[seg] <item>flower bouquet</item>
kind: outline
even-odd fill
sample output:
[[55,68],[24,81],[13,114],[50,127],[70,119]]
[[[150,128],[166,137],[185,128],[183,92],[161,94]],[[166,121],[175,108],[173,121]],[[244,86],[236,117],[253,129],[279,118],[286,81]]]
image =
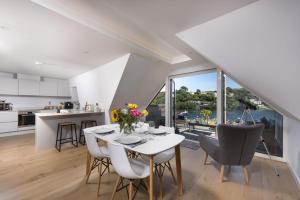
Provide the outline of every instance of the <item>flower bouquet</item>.
[[120,126],[120,130],[121,134],[123,132],[127,134],[133,133],[131,132],[135,130],[133,123],[136,123],[140,118],[145,117],[149,114],[147,110],[143,110],[141,113],[138,109],[138,105],[136,104],[129,103],[125,105],[127,106],[126,107],[117,109],[113,109],[111,113],[111,119],[113,123],[117,122]]

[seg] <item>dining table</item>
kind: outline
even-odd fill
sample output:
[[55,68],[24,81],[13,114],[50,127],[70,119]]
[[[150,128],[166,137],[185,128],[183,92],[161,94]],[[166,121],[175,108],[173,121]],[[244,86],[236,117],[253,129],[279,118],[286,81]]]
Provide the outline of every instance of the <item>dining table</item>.
[[[134,146],[130,145],[120,144],[127,150],[139,154],[147,155],[150,159],[149,160],[149,167],[150,171],[149,180],[149,186],[148,190],[149,194],[149,199],[152,200],[154,199],[154,172],[153,174],[154,168],[154,156],[171,148],[175,148],[175,158],[176,164],[177,184],[178,190],[177,192],[178,196],[182,196],[183,194],[182,168],[181,167],[181,155],[180,144],[184,141],[185,137],[182,135],[167,132],[167,134],[161,135],[155,135],[151,134],[147,131],[138,131],[138,127],[131,135],[135,135],[141,137],[145,142]],[[126,137],[126,134],[120,132],[118,124],[111,124],[105,125],[92,127],[84,129],[84,133],[94,134],[96,138],[106,142],[110,142],[114,143],[118,138],[122,137]],[[97,134],[96,130],[103,128],[110,128],[114,130],[111,134]],[[90,168],[92,156],[87,151],[86,170],[86,174],[88,174]]]

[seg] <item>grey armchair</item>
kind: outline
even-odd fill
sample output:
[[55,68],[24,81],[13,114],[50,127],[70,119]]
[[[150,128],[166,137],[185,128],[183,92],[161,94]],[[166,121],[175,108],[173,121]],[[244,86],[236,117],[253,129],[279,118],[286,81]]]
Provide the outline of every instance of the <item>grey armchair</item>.
[[245,180],[246,184],[249,182],[249,178],[248,173],[246,166],[249,165],[253,158],[256,148],[256,147],[263,132],[264,126],[263,124],[253,125],[231,125],[221,124],[217,126],[218,140],[214,138],[206,137],[208,136],[200,134],[200,145],[206,153],[204,163],[205,165],[209,154],[212,158],[216,161],[221,164],[221,170],[220,174],[221,182],[223,182],[224,172],[224,166],[227,165],[232,166],[236,165],[238,166],[242,166]]

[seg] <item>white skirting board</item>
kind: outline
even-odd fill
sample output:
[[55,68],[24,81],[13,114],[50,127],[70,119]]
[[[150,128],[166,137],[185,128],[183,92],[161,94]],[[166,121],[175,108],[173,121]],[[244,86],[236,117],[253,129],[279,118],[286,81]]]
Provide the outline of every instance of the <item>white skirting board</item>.
[[26,130],[13,132],[1,133],[0,134],[0,138],[2,137],[6,137],[19,135],[30,134],[35,133],[35,130],[33,129],[31,130]]
[[293,168],[292,168],[288,162],[287,161],[287,165],[289,169],[290,170],[293,177],[297,185],[299,190],[300,190],[300,177],[298,177],[296,173]]

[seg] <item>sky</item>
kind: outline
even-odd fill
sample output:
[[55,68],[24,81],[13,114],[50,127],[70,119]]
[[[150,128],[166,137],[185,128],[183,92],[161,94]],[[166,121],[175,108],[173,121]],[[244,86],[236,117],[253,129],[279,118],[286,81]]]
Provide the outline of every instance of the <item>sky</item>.
[[[211,72],[209,73],[204,74],[200,74],[184,77],[178,78],[174,78],[175,84],[176,89],[178,89],[182,86],[186,86],[189,90],[190,91],[194,92],[198,89],[200,89],[202,91],[216,91],[217,89],[217,73],[215,72]],[[237,88],[241,88],[241,86],[227,76],[227,78],[225,80],[226,87]]]

